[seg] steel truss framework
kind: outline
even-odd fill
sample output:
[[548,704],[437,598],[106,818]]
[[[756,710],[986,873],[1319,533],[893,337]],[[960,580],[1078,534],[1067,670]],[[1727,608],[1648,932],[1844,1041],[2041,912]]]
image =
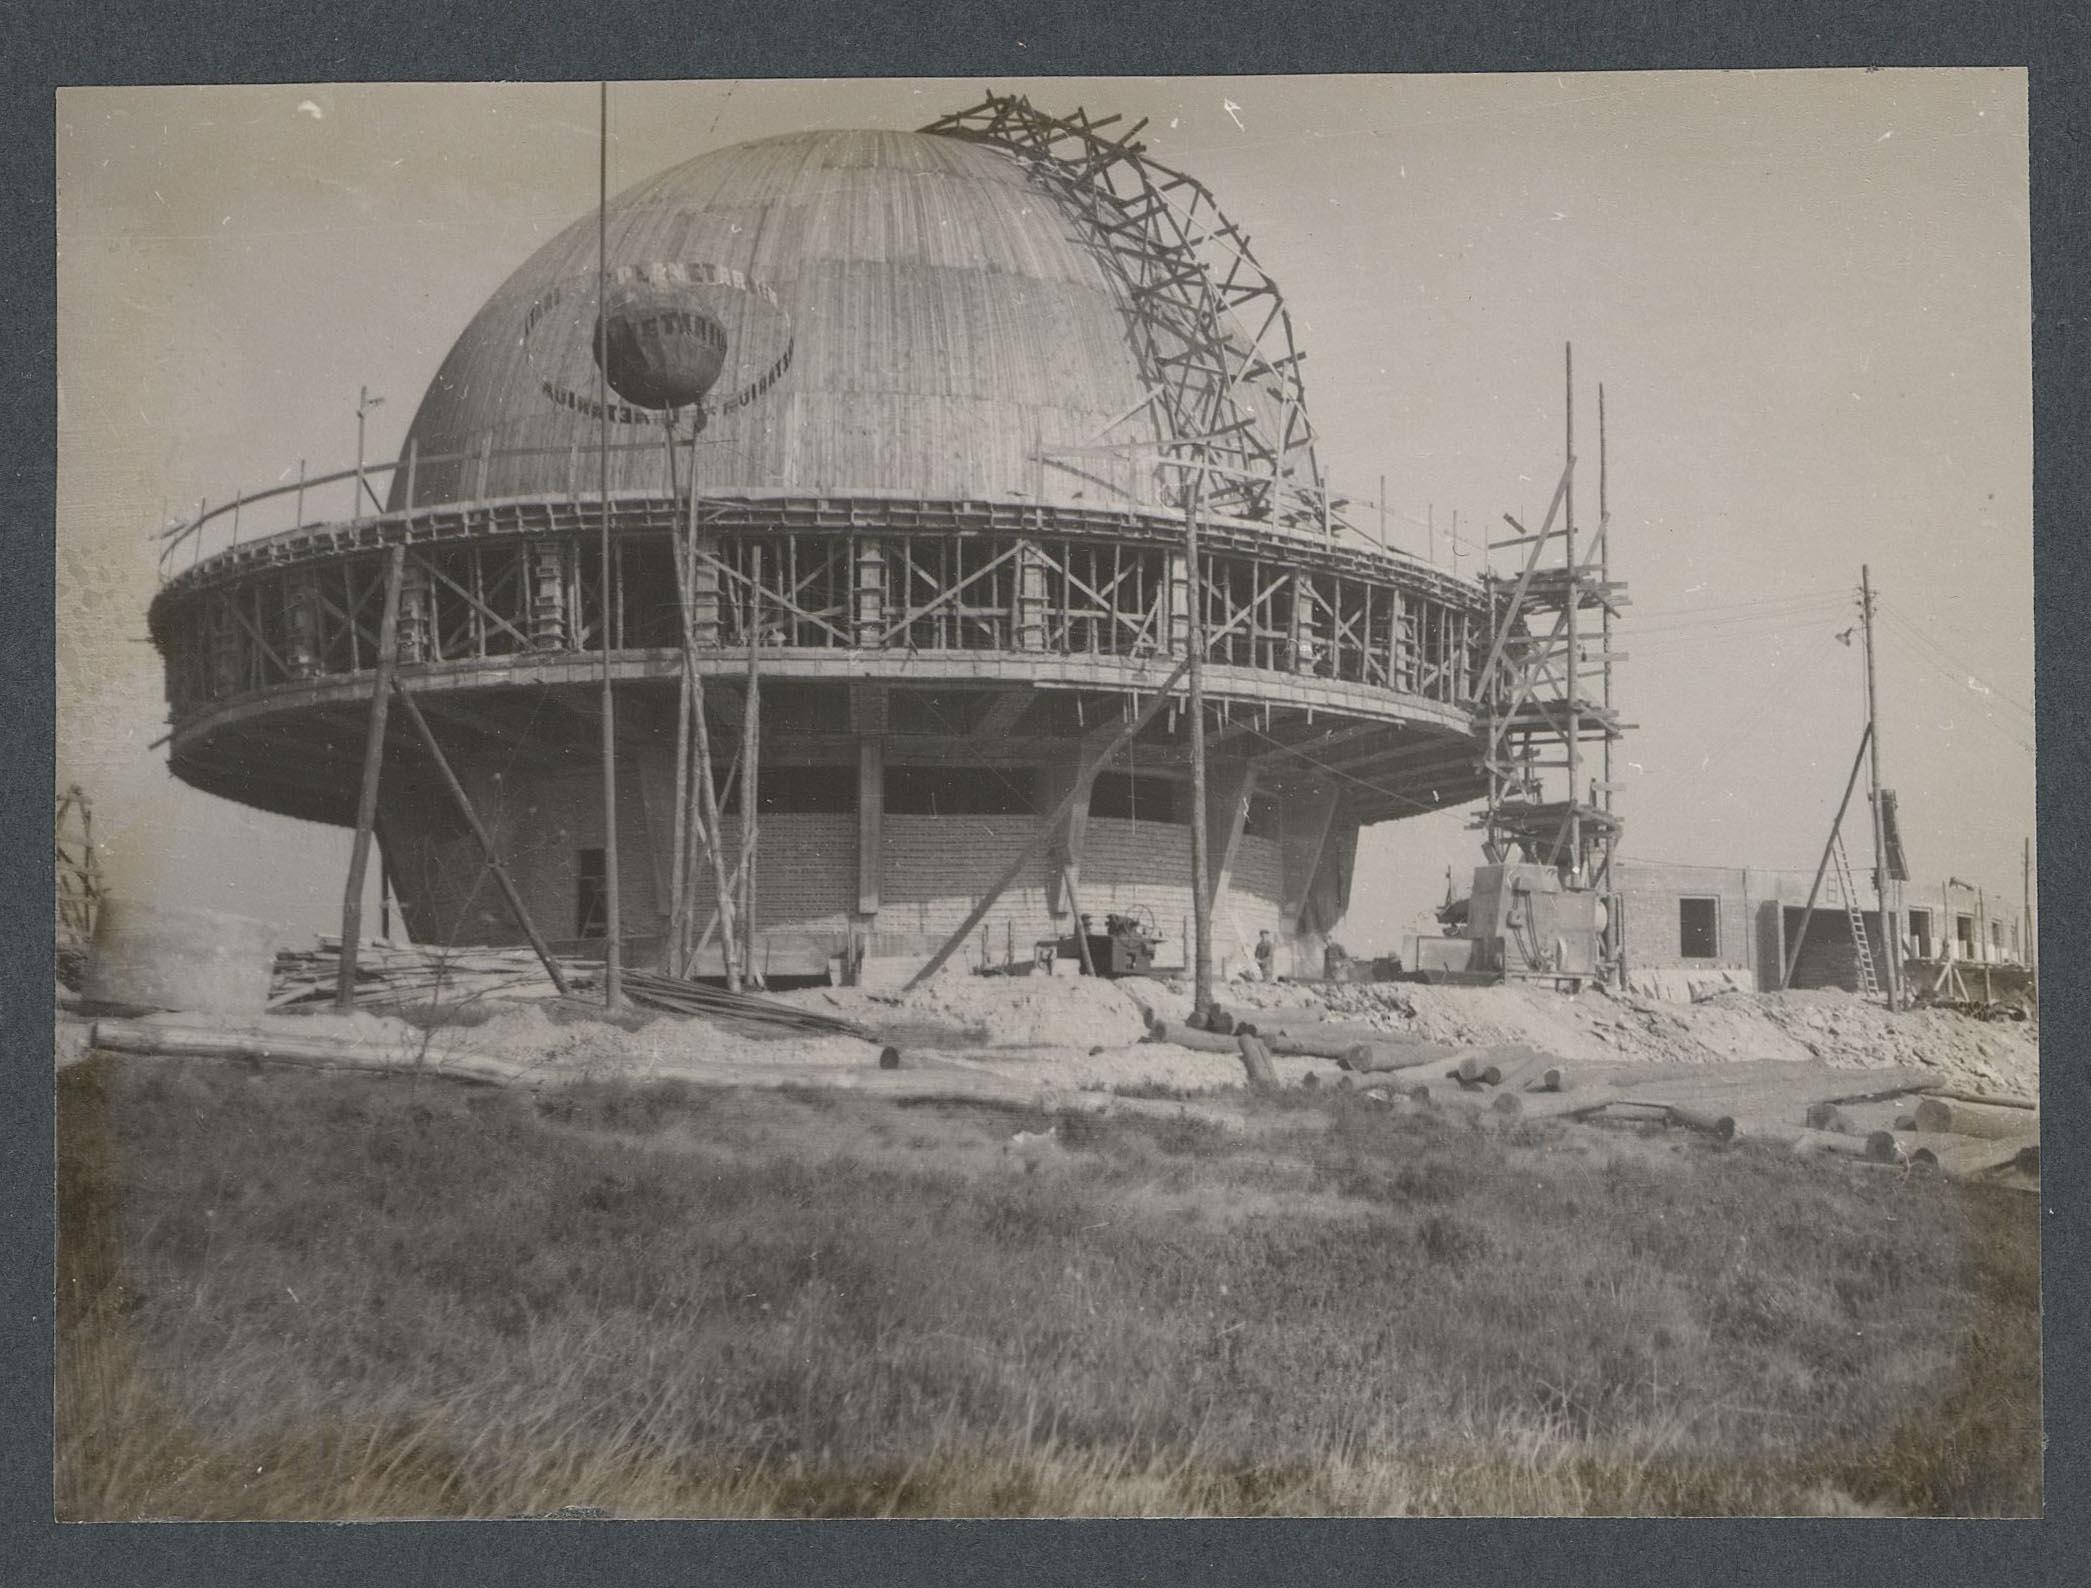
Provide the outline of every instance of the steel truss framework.
[[[991,95],[979,104],[931,122],[923,131],[990,145],[1009,152],[1068,203],[1086,226],[1102,260],[1126,286],[1130,336],[1155,408],[1163,466],[1200,472],[1207,510],[1255,521],[1313,527],[1326,536],[1350,528],[1336,516],[1318,463],[1289,313],[1275,281],[1255,260],[1247,235],[1220,210],[1210,191],[1193,177],[1148,158],[1138,138],[1145,118],[1115,139],[1104,135],[1121,117],[1092,118],[1080,108],[1064,119],[1042,113],[1021,97]],[[1100,447],[1124,444],[1099,435]]]
[[[1111,533],[1045,512],[957,529],[930,505],[868,503],[794,516],[774,504],[708,500],[701,505],[692,628],[699,651],[744,652],[751,638],[778,652],[997,654],[1142,659],[1182,654],[1189,638],[1188,569],[1171,521],[1123,518]],[[586,505],[528,513],[497,503],[452,506],[440,533],[415,534],[406,519],[362,525],[368,536],[305,539],[302,556],[258,542],[236,558],[215,559],[164,589],[152,612],[177,725],[220,704],[288,684],[358,674],[374,666],[383,597],[383,544],[407,542],[398,642],[401,663],[435,665],[601,652],[604,610]],[[1222,536],[1201,556],[1205,652],[1212,664],[1268,672],[1279,703],[1287,680],[1329,679],[1465,710],[1480,668],[1485,619],[1473,592],[1444,580],[1414,581],[1387,559],[1302,558],[1299,549],[1247,534]],[[682,645],[670,529],[674,505],[619,502],[609,619],[614,651],[641,652]]]
[[[1626,729],[1613,706],[1612,668],[1624,658],[1611,649],[1612,625],[1627,600],[1624,584],[1609,575],[1609,520],[1600,443],[1600,510],[1597,531],[1580,542],[1572,492],[1576,466],[1570,410],[1568,457],[1542,524],[1535,533],[1505,514],[1515,536],[1490,548],[1523,553],[1518,573],[1487,576],[1491,641],[1479,673],[1474,715],[1488,787],[1488,806],[1474,819],[1491,862],[1514,858],[1558,867],[1580,886],[1606,890],[1621,822],[1615,811],[1611,748]],[[1601,774],[1591,777],[1584,747],[1599,746]],[[1548,773],[1565,774],[1557,786]]]

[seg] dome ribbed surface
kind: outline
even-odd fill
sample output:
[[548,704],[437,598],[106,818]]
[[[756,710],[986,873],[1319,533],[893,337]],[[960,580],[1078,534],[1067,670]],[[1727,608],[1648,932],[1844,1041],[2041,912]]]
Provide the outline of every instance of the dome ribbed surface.
[[[696,455],[699,489],[1142,506],[1161,504],[1152,458],[1091,450],[1042,467],[1039,451],[1154,439],[1156,422],[1130,341],[1126,294],[1066,206],[1008,155],[976,144],[922,133],[852,131],[791,134],[718,151],[671,168],[611,200],[607,255],[612,270],[683,272],[724,325],[744,366],[722,378]],[[594,325],[597,219],[588,213],[538,251],[492,297],[456,342],[423,400],[409,433],[420,457],[540,447],[544,455],[489,463],[435,464],[417,469],[415,502],[554,494],[596,483],[595,373],[588,342]],[[658,489],[664,476],[659,447],[613,455],[611,489]],[[629,446],[662,435],[657,416],[616,414],[612,442]]]

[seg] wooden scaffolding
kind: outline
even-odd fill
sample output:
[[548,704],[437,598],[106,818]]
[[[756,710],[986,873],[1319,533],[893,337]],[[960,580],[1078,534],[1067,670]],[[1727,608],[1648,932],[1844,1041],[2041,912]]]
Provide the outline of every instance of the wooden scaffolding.
[[1567,363],[1569,385],[1566,460],[1545,517],[1536,532],[1505,515],[1516,535],[1490,547],[1522,554],[1518,572],[1486,575],[1492,639],[1475,696],[1475,720],[1488,782],[1487,806],[1475,821],[1491,864],[1513,859],[1553,866],[1574,886],[1607,891],[1622,822],[1616,811],[1613,748],[1626,729],[1613,705],[1613,670],[1623,657],[1612,648],[1614,623],[1627,600],[1624,583],[1611,579],[1602,389],[1599,394],[1599,516],[1595,533],[1585,534],[1575,518],[1572,350]]

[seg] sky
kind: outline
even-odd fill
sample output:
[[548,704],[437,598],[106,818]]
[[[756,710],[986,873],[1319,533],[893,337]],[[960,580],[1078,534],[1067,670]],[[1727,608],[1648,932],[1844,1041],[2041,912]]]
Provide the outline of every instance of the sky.
[[[1361,523],[1446,569],[1476,574],[1489,526],[1543,512],[1563,464],[1563,344],[1575,346],[1579,523],[1594,521],[1596,386],[1605,385],[1614,574],[1630,584],[1617,698],[1634,730],[1618,752],[1627,856],[1812,870],[1865,719],[1856,591],[1863,563],[1877,588],[1881,752],[1917,877],[1955,876],[2014,898],[2034,811],[2030,313],[2024,72],[1980,69],[1569,75],[684,82],[612,85],[611,188],[718,147],[805,127],[915,128],[996,88],[1045,108],[1147,118],[1148,153],[1205,181],[1287,294],[1327,476]],[[337,927],[348,838],[190,791],[166,773],[160,663],[145,637],[158,527],[187,504],[353,462],[358,388],[384,397],[369,417],[369,455],[392,456],[421,393],[470,315],[536,247],[595,203],[597,150],[594,84],[65,89],[59,96],[58,782],[89,790],[112,890],[259,915],[294,941]],[[1355,953],[1385,950],[1480,857],[1464,811],[1385,824],[1364,836],[1345,938]]]

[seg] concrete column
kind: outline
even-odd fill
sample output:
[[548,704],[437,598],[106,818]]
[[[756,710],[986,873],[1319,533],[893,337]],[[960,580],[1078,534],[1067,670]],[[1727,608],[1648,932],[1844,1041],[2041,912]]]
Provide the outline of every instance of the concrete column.
[[1281,827],[1282,883],[1282,915],[1292,931],[1303,935],[1314,929],[1307,918],[1314,887],[1322,871],[1325,854],[1336,831],[1341,796],[1331,789],[1287,798],[1282,808]]
[[246,650],[243,633],[230,603],[231,597],[222,594],[211,602],[209,622],[210,666],[211,693],[219,696],[239,692],[247,683]]
[[1017,598],[1015,619],[1017,648],[1026,651],[1043,651],[1046,647],[1048,612],[1048,567],[1044,554],[1033,542],[1025,541],[1020,544],[1018,555]]
[[309,567],[293,568],[285,575],[284,592],[286,635],[284,658],[288,670],[294,678],[311,678],[321,671],[319,624],[320,607],[316,573]]
[[718,534],[700,531],[695,535],[694,546],[699,555],[692,570],[692,587],[690,621],[693,645],[700,649],[716,649],[720,643],[720,575],[712,560],[721,554]]
[[858,649],[875,649],[881,647],[886,618],[885,607],[885,562],[882,543],[875,537],[862,536],[857,539],[854,557],[853,604],[853,641]]
[[1187,651],[1189,644],[1190,622],[1188,561],[1182,554],[1172,554],[1168,560],[1166,608],[1166,639],[1168,655],[1181,656]]
[[532,543],[525,548],[526,573],[529,583],[529,631],[534,649],[555,651],[570,649],[572,637],[568,608],[569,570],[565,548],[557,543]]
[[1296,672],[1312,675],[1319,670],[1322,648],[1322,611],[1310,577],[1302,571],[1292,575],[1292,604],[1289,643],[1289,667]]
[[399,661],[410,663],[424,662],[433,658],[432,629],[433,591],[427,569],[410,553],[402,569],[397,641]]

